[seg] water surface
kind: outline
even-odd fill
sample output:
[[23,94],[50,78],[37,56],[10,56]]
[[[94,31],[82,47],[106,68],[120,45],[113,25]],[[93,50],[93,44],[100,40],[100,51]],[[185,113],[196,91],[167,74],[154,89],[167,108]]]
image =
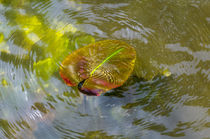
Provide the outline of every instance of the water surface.
[[[204,0],[91,0],[0,0],[0,138],[51,138],[121,138],[164,139],[173,138],[206,139],[210,137],[210,37],[210,0]],[[92,42],[106,39],[114,39],[124,41],[135,47],[137,54],[137,60],[133,74],[123,86],[113,90],[99,97],[86,97],[78,92],[77,88],[65,85],[58,73],[59,63],[71,52]],[[171,75],[167,77],[166,71],[170,71]]]

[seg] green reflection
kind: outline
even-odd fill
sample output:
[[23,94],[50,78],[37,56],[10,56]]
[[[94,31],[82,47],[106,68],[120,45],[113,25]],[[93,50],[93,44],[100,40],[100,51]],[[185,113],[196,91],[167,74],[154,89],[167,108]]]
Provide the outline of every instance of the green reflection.
[[83,133],[83,136],[85,136],[81,138],[88,139],[96,139],[94,138],[101,139],[105,139],[103,138],[110,139],[114,139],[119,138],[122,136],[112,135],[107,135],[105,132],[101,131],[91,131]]
[[12,123],[6,120],[2,119],[0,119],[0,129],[2,129],[2,131],[5,136],[5,137],[10,138],[16,138],[21,137],[18,132],[21,132],[22,129],[27,129],[31,130],[31,129],[28,123],[25,121],[24,120],[16,121],[16,123]]
[[0,35],[0,43],[4,40],[4,36],[1,32]]
[[9,83],[5,80],[7,79],[2,79],[1,82],[1,84],[5,87],[9,85]]

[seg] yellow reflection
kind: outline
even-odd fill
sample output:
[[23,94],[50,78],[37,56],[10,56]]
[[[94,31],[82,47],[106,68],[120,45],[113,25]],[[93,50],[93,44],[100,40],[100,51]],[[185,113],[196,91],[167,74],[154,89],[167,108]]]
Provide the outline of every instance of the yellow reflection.
[[9,85],[9,83],[5,80],[7,79],[2,79],[1,84],[5,87]]

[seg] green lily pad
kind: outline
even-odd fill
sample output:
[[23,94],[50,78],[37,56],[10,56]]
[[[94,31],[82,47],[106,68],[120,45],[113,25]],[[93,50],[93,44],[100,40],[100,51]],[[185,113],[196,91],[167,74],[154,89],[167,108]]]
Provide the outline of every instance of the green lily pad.
[[133,70],[136,58],[136,53],[134,48],[126,43],[122,41],[114,40],[106,40],[90,44],[79,49],[68,55],[62,63],[60,69],[60,74],[63,79],[67,85],[72,86],[78,86],[79,90],[84,93],[90,95],[99,95],[102,93],[106,92],[111,89],[121,86],[129,77]]

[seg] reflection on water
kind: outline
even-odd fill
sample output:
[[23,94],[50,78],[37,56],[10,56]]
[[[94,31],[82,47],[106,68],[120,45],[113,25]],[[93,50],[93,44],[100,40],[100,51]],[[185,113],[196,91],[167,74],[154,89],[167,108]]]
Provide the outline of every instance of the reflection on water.
[[[210,93],[210,21],[210,0],[204,0],[157,0],[110,1],[102,0],[82,0],[78,1],[70,0],[20,0],[16,1],[2,0],[0,4],[0,138],[125,138],[158,138],[162,139],[175,137],[196,139],[201,138],[208,138],[210,134]],[[59,63],[71,52],[87,44],[104,39],[116,39],[125,41],[135,47],[137,54],[137,59],[133,75],[123,86],[110,91],[99,97],[86,97],[79,93],[77,89],[66,86],[58,74]],[[166,77],[162,74],[168,69],[172,76]]]

